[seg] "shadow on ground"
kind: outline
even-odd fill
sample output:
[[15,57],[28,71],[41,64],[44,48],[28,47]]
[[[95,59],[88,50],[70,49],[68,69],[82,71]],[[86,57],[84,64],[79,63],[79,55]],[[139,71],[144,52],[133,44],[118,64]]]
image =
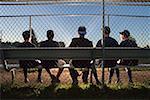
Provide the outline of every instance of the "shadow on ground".
[[49,98],[54,99],[58,98],[57,99],[67,98],[65,99],[78,99],[85,98],[92,99],[96,98],[107,99],[149,99],[150,97],[150,88],[147,88],[143,86],[139,87],[141,88],[136,88],[131,86],[127,88],[110,88],[109,86],[105,86],[103,89],[101,86],[91,85],[82,85],[76,86],[66,85],[52,85],[44,87],[36,88],[38,87],[26,86],[20,87],[8,85],[1,85],[1,99],[27,99],[31,98],[44,99]]

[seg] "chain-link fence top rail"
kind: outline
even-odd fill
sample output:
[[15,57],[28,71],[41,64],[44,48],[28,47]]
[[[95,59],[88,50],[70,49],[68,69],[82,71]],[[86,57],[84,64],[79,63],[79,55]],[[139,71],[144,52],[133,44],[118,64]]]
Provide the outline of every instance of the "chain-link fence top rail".
[[[98,40],[102,38],[102,34],[101,30],[102,24],[102,0],[45,0],[41,0],[37,1],[33,0],[1,0],[4,1],[0,3],[0,7],[1,11],[0,16],[0,36],[2,42],[9,42],[13,43],[18,41],[19,42],[23,42],[22,33],[23,31],[27,30],[31,27],[34,31],[38,42],[46,40],[46,34],[47,30],[54,30],[55,35],[54,40],[64,42],[67,47],[70,43],[73,37],[78,37],[77,31],[79,26],[85,26],[87,29],[87,33],[86,37],[92,41],[95,47]],[[120,43],[119,31],[120,32],[126,29],[130,31],[132,37],[136,39],[137,42],[140,47],[144,47],[150,44],[150,8],[150,4],[149,0],[109,0],[105,0],[105,25],[110,26],[111,30],[111,36],[115,38]],[[121,3],[120,1],[125,1]]]

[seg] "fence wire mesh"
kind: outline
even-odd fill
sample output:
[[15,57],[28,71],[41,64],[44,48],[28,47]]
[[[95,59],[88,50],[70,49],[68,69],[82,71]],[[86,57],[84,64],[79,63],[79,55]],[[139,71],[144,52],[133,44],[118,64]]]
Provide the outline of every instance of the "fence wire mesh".
[[[150,2],[144,2],[147,0],[131,0],[133,2],[129,2],[130,0],[127,0],[127,2],[113,2],[116,0],[106,0],[105,5],[105,19],[102,18],[103,13],[102,4],[102,0],[60,0],[40,1],[24,2],[20,0],[17,0],[17,2],[7,2],[4,0],[4,2],[0,2],[1,13],[0,14],[0,30],[1,46],[2,48],[9,47],[15,47],[18,43],[23,42],[22,32],[31,28],[33,29],[38,42],[43,41],[47,39],[46,34],[47,30],[53,30],[55,35],[53,40],[60,41],[65,43],[66,47],[68,47],[73,37],[78,37],[77,31],[79,26],[85,26],[87,30],[86,38],[92,41],[95,47],[98,41],[98,40],[102,39],[102,32],[101,27],[102,29],[103,20],[105,20],[105,25],[110,26],[111,30],[110,36],[116,39],[119,43],[121,42],[120,37],[118,33],[126,29],[130,31],[131,35],[136,41],[139,47],[149,47],[150,45],[150,7]],[[145,82],[150,81],[149,75],[149,68],[135,69],[133,67],[133,81],[142,83]],[[121,69],[121,78],[124,84],[128,82],[126,71]],[[97,71],[99,80],[101,80],[101,71],[99,68],[98,73]],[[106,77],[105,79],[107,82],[109,73],[106,69],[105,75]],[[66,77],[60,78],[60,80],[66,82],[66,80],[71,81]],[[2,83],[8,80],[4,78],[5,74],[4,72],[2,76]],[[45,73],[43,77],[48,76]],[[63,73],[65,77],[67,75]],[[46,81],[46,79],[43,80]],[[67,73],[69,72],[64,72]]]

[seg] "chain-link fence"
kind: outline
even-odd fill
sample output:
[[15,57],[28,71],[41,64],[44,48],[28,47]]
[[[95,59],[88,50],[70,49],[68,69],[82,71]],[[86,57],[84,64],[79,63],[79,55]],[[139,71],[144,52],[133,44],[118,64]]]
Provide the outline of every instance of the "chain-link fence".
[[[138,46],[143,48],[145,47],[149,48],[150,44],[150,7],[150,2],[144,2],[141,0],[131,0],[132,2],[127,1],[123,2],[118,2],[114,0],[106,0],[105,5],[105,10],[103,8],[103,4],[102,0],[82,0],[67,0],[62,0],[58,1],[58,0],[43,1],[21,2],[16,2],[1,2],[0,5],[1,10],[0,17],[0,30],[1,46],[2,48],[11,47],[15,47],[19,43],[24,41],[22,37],[22,31],[33,29],[38,42],[43,41],[47,39],[46,34],[47,30],[53,30],[55,35],[53,40],[60,42],[60,41],[65,43],[67,48],[70,44],[73,37],[78,37],[78,26],[85,26],[87,30],[86,38],[92,41],[95,48],[98,41],[103,38],[102,30],[103,24],[110,27],[111,31],[110,36],[117,40],[119,44],[121,41],[119,32],[121,32],[128,29],[131,34],[132,38],[136,39]],[[133,81],[142,83],[150,80],[149,68],[145,68],[139,69],[133,68]],[[129,82],[124,69],[120,69],[121,73],[121,80],[125,83]],[[66,75],[66,73],[70,73],[68,71],[64,71],[64,72],[60,79],[62,82],[66,82],[70,81]],[[109,73],[106,69],[105,75],[105,79],[107,82]],[[101,69],[98,69],[98,77],[101,81]],[[1,82],[7,81],[7,79],[3,77]],[[6,76],[4,72],[2,76]],[[45,77],[48,75],[44,73]],[[45,82],[48,79],[44,79]],[[103,20],[103,15],[105,16]],[[21,80],[18,76],[17,78]],[[103,11],[104,10],[104,14]]]

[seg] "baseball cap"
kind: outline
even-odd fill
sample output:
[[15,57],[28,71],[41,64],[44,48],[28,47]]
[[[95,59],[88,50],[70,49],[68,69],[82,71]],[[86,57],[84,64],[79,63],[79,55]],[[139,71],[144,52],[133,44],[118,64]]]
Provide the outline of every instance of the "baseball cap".
[[78,33],[81,35],[85,35],[86,34],[86,30],[85,26],[80,26],[78,29]]
[[119,32],[119,33],[128,37],[130,36],[130,32],[127,30],[123,30],[125,31]]
[[110,29],[107,25],[106,27],[105,25],[104,30],[106,33],[110,33]]
[[30,31],[24,31],[22,34],[23,38],[26,39],[30,38]]

